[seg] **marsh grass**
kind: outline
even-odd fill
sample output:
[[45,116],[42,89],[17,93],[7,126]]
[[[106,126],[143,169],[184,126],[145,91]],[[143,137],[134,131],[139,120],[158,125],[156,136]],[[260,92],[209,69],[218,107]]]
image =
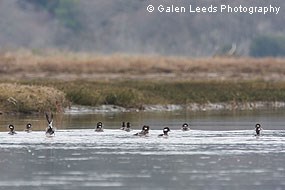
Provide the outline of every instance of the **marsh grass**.
[[[285,101],[285,59],[279,58],[266,58],[262,59],[225,57],[205,58],[170,57],[137,55],[124,55],[120,54],[108,55],[99,55],[80,53],[49,51],[34,53],[30,51],[23,50],[15,52],[0,52],[0,80],[3,80],[0,84],[0,112],[42,112],[48,110],[60,111],[69,104],[65,102],[81,105],[96,106],[105,104],[122,106],[128,108],[134,108],[143,109],[144,105],[157,105],[176,104],[185,105],[193,103],[203,104],[224,102],[229,103],[243,103],[260,101],[265,102]],[[165,80],[165,74],[173,74],[174,78]],[[242,81],[239,77],[233,79],[225,76],[242,76],[246,74]],[[147,74],[152,74],[159,78],[143,78]],[[106,78],[92,78],[95,75],[106,76]],[[272,80],[267,80],[267,76],[277,76]],[[76,78],[68,78],[72,74],[80,76]],[[36,75],[30,78],[24,76],[28,74]],[[85,74],[90,74],[91,78],[84,78]],[[255,75],[262,76],[260,78],[250,77]],[[209,77],[213,74],[218,78]],[[199,73],[205,73],[200,78]],[[63,78],[56,78],[59,74]],[[111,80],[113,75],[118,76]],[[193,74],[192,78],[186,77]],[[12,76],[19,76],[17,79]],[[129,77],[131,74],[134,78]],[[232,73],[229,75],[224,73]]]
[[161,105],[174,104],[186,106],[190,104],[197,103],[201,105],[211,103],[245,104],[255,102],[284,102],[285,98],[285,82],[244,81],[240,82],[226,81],[187,81],[179,82],[175,81],[171,82],[145,81],[115,81],[101,82],[84,81],[80,80],[67,82],[63,81],[58,81],[36,80],[34,81],[22,81],[22,84],[10,84],[4,83],[0,84],[1,95],[0,96],[0,110],[3,112],[17,112],[26,113],[50,111],[62,111],[64,107],[68,106],[67,102],[77,105],[97,106],[102,105],[115,105],[129,108],[144,109],[144,105]]
[[189,81],[179,82],[175,81],[171,82],[145,81],[115,81],[103,82],[75,81],[66,83],[64,82],[44,82],[37,81],[38,84],[55,87],[66,94],[66,98],[74,104],[83,105],[96,106],[105,104],[122,106],[128,108],[134,108],[143,109],[144,105],[153,105],[162,104],[160,105],[172,104],[185,105],[193,103],[197,103],[201,104],[226,102],[227,103],[245,103],[261,101],[262,102],[274,102],[279,101],[284,102],[285,98],[285,82],[271,83],[273,82],[255,81],[230,82],[220,81]]
[[237,74],[240,73],[261,74],[274,73],[285,74],[285,59],[279,58],[265,58],[261,59],[240,57],[224,57],[202,58],[176,57],[172,57],[153,55],[126,55],[122,54],[104,55],[98,55],[89,53],[75,53],[69,52],[47,51],[40,53],[33,53],[32,51],[24,50],[13,52],[0,52],[0,73],[6,74],[25,73],[45,73],[56,74],[60,73],[73,74],[111,73],[129,74],[164,73],[188,73],[190,74],[202,72],[213,73],[222,73],[229,72]]
[[59,112],[63,110],[63,109],[67,104],[64,93],[56,89],[49,87],[38,86],[28,85],[13,84],[5,83],[0,83],[0,90],[1,91],[0,98],[0,111],[3,113],[32,113],[36,112],[55,111]]

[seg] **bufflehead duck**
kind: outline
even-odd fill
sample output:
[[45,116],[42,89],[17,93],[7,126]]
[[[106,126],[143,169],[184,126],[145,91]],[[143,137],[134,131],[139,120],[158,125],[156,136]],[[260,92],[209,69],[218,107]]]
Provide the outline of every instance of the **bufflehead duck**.
[[125,129],[126,132],[130,132],[131,130],[131,126],[130,122],[127,122],[127,125]]
[[30,123],[29,122],[26,126],[25,132],[26,131],[28,133],[30,133],[32,131],[31,127],[32,129],[32,124]]
[[147,136],[149,132],[150,127],[145,125],[142,127],[142,131],[133,135],[137,136]]
[[183,124],[181,129],[183,130],[181,131],[186,131],[190,130],[190,128],[188,124],[186,123]]
[[163,130],[163,134],[158,135],[158,137],[168,137],[168,133],[170,130],[170,128],[169,127],[165,127]]
[[258,122],[255,126],[256,136],[260,136],[261,135],[261,131],[262,129],[260,124]]
[[11,124],[8,126],[10,130],[8,134],[12,135],[17,134],[15,131],[15,127]]
[[52,125],[53,121],[53,115],[51,112],[51,117],[50,119],[47,113],[46,114],[46,118],[48,123],[48,127],[46,129],[46,133],[45,133],[47,137],[50,137],[55,136],[55,131]]
[[122,122],[122,125],[120,129],[123,130],[125,130],[126,127],[125,122]]
[[103,128],[103,123],[102,122],[98,122],[95,130],[97,132],[103,132],[104,131]]
[[121,130],[123,130],[127,132],[130,132],[131,130],[131,126],[130,122],[127,122],[125,125],[125,122],[122,122],[122,125]]

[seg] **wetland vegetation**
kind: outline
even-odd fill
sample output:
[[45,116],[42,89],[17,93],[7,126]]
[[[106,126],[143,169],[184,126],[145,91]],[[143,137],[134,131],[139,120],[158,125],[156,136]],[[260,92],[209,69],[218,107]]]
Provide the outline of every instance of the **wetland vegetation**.
[[222,57],[198,59],[183,57],[138,56],[119,55],[97,55],[63,52],[55,52],[35,53],[27,51],[13,53],[7,52],[0,54],[1,74],[0,93],[0,112],[5,113],[13,112],[28,113],[51,111],[61,111],[71,105],[85,105],[89,106],[114,105],[130,108],[143,109],[145,105],[164,105],[173,104],[186,106],[190,104],[227,103],[234,104],[254,102],[283,102],[285,95],[285,82],[283,77],[285,69],[285,60],[278,58],[267,58],[263,59]]

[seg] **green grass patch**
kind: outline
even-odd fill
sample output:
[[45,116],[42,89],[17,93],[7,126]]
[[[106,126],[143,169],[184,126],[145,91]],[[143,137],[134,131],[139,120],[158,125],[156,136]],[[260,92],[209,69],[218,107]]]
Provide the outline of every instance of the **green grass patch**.
[[[128,108],[141,108],[145,105],[165,104],[173,104],[186,105],[192,103],[206,104],[205,103],[239,102],[243,103],[261,101],[268,102],[281,101],[285,101],[285,82],[271,82],[257,81],[229,82],[213,81],[199,82],[195,81],[173,82],[143,81],[117,81],[103,82],[81,81],[83,80],[65,82],[61,81],[54,82],[50,81],[39,80],[35,81],[24,81],[22,86],[16,86],[4,84],[7,88],[0,90],[6,92],[1,94],[0,99],[0,108],[20,112],[41,112],[47,110],[57,110],[58,104],[62,107],[67,106],[66,102],[71,102],[72,104],[93,106],[104,105],[116,105]],[[13,103],[13,99],[16,99],[16,103]]]
[[285,82],[246,81],[238,82],[231,81],[229,82],[213,81],[199,82],[195,81],[173,82],[143,81],[122,81],[100,82],[81,81],[65,82],[49,82],[37,81],[37,85],[42,85],[54,87],[62,91],[66,94],[66,98],[74,104],[95,106],[105,104],[112,104],[130,108],[133,107],[140,107],[146,104],[179,104],[198,103],[202,104],[210,102],[214,103],[221,102],[230,102],[234,101],[239,102],[270,101],[285,101]]

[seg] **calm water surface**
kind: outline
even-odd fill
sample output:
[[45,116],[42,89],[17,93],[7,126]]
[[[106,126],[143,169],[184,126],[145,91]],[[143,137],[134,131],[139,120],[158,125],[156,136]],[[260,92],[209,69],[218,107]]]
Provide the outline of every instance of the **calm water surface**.
[[[39,189],[43,190],[48,189],[91,189],[150,189],[154,190],[167,189],[211,189],[215,190],[226,189],[236,190],[274,189],[278,190],[285,189],[285,132],[284,127],[285,119],[285,110],[269,110],[256,112],[215,112],[189,113],[184,111],[170,112],[151,112],[101,113],[91,113],[79,114],[74,112],[63,115],[56,115],[54,123],[57,128],[56,136],[52,138],[45,137],[43,130],[47,126],[43,116],[0,116],[1,131],[0,136],[0,189],[19,189],[28,190]],[[138,132],[143,124],[149,124],[151,129],[149,137],[136,137],[131,134]],[[128,132],[118,130],[121,121],[131,121],[134,131]],[[264,128],[262,137],[255,137],[253,129],[256,122],[260,122]],[[157,135],[161,133],[164,126],[169,126],[172,130],[167,138],[158,138]],[[94,127],[98,121],[102,121],[106,130],[102,133],[94,133]],[[7,126],[10,122],[14,124],[18,133],[13,136],[7,134]],[[24,125],[28,122],[32,122],[34,129],[32,133],[23,133]],[[180,126],[185,122],[189,122],[192,126],[192,130],[187,132],[180,131]]]

